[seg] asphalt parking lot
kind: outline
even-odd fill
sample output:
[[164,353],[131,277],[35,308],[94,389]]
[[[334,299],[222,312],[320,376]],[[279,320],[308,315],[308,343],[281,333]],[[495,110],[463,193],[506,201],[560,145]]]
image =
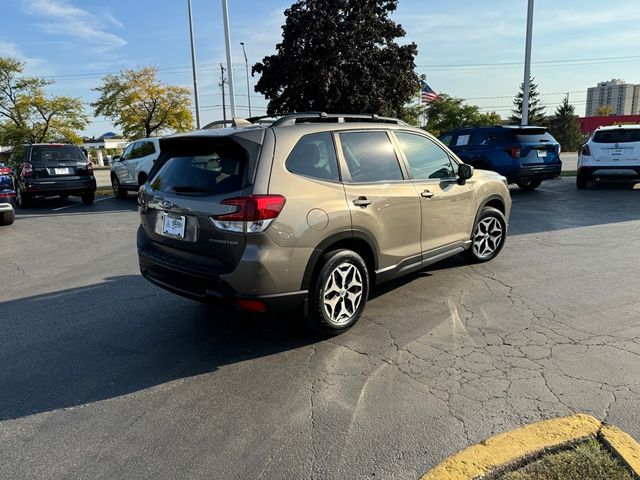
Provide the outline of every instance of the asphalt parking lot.
[[573,177],[544,183],[538,191],[527,193],[514,189],[510,236],[500,257],[487,264],[470,266],[457,257],[379,289],[358,324],[343,336],[326,340],[307,333],[294,315],[244,317],[174,296],[144,281],[138,271],[135,241],[137,218],[135,196],[122,200],[107,198],[89,207],[72,200],[43,201],[32,210],[19,212],[15,225],[0,229],[0,478],[386,478],[416,478],[449,454],[496,433],[544,418],[584,411],[612,423],[640,439],[640,295],[640,185],[600,185],[578,192]]

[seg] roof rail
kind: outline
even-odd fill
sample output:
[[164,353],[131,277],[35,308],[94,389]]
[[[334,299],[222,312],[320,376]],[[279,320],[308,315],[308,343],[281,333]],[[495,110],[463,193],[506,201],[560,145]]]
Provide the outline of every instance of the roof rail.
[[408,125],[400,119],[385,117],[381,117],[375,114],[343,114],[320,112],[302,112],[298,113],[283,114],[271,125],[272,127],[283,126],[291,126],[303,122],[315,123],[318,122],[329,122],[333,121],[337,123],[343,123],[357,121],[365,122],[390,123],[400,125]]

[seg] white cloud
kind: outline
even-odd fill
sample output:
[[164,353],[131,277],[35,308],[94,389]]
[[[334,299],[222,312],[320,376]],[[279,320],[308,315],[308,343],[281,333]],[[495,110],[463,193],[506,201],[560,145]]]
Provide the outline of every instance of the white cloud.
[[5,57],[16,58],[25,63],[25,70],[30,74],[36,69],[40,72],[49,72],[44,67],[45,61],[40,58],[28,56],[22,52],[20,50],[14,42],[7,42],[0,40],[0,57]]
[[41,20],[35,24],[43,31],[50,34],[66,36],[85,42],[89,46],[101,51],[105,51],[124,46],[128,43],[119,36],[107,31],[107,27],[122,27],[121,23],[110,14],[98,15],[73,5],[67,0],[23,0],[23,5],[26,13]]

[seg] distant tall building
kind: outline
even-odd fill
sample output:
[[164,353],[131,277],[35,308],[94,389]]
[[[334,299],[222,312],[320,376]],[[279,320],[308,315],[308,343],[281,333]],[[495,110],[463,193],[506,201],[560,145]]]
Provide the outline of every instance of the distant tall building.
[[640,113],[640,84],[628,84],[619,79],[614,79],[609,81],[599,82],[597,86],[588,88],[587,93],[586,116],[596,116],[598,108],[603,105],[611,105],[613,115],[635,115]]

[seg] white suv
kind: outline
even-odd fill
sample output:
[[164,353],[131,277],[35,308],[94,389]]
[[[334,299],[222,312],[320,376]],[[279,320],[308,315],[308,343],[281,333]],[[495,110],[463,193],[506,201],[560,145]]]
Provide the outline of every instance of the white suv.
[[118,197],[123,197],[127,195],[127,191],[138,191],[139,187],[144,184],[147,180],[149,172],[153,166],[160,152],[159,137],[154,137],[137,140],[127,145],[121,157],[114,157],[111,168],[111,182],[114,194]]
[[577,189],[587,189],[588,182],[601,180],[608,181],[640,181],[640,125],[623,125],[617,126],[600,127],[596,130],[582,148],[578,159],[577,170]]

